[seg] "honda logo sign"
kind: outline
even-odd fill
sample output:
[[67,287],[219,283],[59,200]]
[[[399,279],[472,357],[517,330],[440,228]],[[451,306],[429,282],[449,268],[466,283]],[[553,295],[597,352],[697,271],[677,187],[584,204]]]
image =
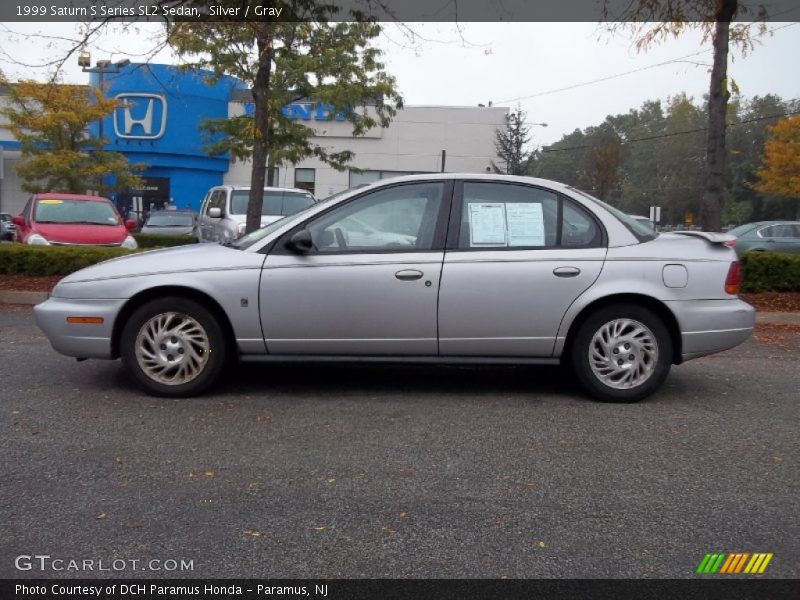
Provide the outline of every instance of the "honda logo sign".
[[166,99],[163,95],[144,93],[126,93],[115,96],[119,103],[119,107],[114,114],[114,128],[116,137],[126,139],[154,140],[163,136],[166,128],[167,114],[167,104]]

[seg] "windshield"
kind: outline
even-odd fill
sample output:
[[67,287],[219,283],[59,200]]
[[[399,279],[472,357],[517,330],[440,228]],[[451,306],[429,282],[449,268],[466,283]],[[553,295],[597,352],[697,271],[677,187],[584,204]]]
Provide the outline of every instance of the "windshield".
[[292,215],[292,219],[288,217],[284,217],[250,233],[241,237],[227,245],[231,247],[243,250],[262,240],[285,225],[291,220],[301,216],[309,211],[315,205],[313,204]]
[[76,224],[89,224],[94,225],[117,226],[121,224],[120,216],[109,202],[87,200],[51,198],[53,199],[39,199],[36,204],[35,215],[35,221],[39,223]]
[[193,226],[193,218],[191,214],[171,213],[157,213],[150,216],[146,224],[149,227],[189,227]]
[[[309,194],[290,191],[269,190],[264,191],[261,214],[265,216],[289,216],[314,204],[314,198]],[[231,215],[246,215],[250,190],[233,190],[231,198]]]
[[641,242],[649,241],[654,239],[659,235],[653,229],[649,222],[646,224],[612,206],[601,200],[573,187],[567,188],[575,192],[597,204],[604,208],[614,216]]

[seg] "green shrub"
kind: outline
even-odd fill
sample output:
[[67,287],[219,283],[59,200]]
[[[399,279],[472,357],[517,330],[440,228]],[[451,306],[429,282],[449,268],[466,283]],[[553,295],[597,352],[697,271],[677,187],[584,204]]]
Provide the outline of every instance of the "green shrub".
[[742,274],[742,282],[741,291],[754,293],[767,292],[800,292],[800,255],[796,255],[784,253],[762,252],[745,252],[740,258]]
[[136,233],[132,235],[136,240],[140,248],[145,249],[193,244],[197,242],[196,238],[192,235],[167,235],[140,233]]
[[11,275],[43,276],[52,275],[67,275],[73,272],[105,260],[129,254],[133,251],[120,248],[93,246],[65,246],[61,247],[43,246],[33,246],[15,243],[16,244],[0,244],[0,274]]

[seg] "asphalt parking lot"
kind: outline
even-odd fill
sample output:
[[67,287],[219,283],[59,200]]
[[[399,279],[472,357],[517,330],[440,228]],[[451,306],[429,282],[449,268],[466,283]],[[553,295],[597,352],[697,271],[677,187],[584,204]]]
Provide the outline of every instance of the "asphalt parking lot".
[[[0,577],[158,576],[189,577],[691,577],[706,551],[775,553],[763,577],[800,578],[800,435],[800,334],[765,331],[735,350],[675,367],[663,391],[640,405],[604,405],[583,398],[567,373],[557,368],[453,368],[242,365],[212,395],[190,400],[160,400],[142,395],[127,381],[118,362],[76,361],[56,354],[34,324],[29,308],[0,308],[0,464]],[[15,557],[38,554],[68,560],[128,560],[122,572],[18,571]],[[166,572],[141,570],[151,560],[192,561],[193,571]]]

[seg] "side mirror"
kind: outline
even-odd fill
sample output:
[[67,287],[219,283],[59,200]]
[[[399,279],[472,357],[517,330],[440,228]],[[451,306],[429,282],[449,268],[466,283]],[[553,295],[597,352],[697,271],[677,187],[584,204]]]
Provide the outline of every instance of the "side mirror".
[[137,221],[132,219],[127,219],[129,220],[125,220],[124,224],[127,230],[132,231],[136,229],[138,225]]
[[218,207],[212,207],[208,209],[208,213],[207,213],[210,218],[219,218],[222,216],[222,212],[220,208]]
[[291,236],[286,245],[288,249],[298,253],[303,253],[310,252],[314,247],[310,232],[306,229],[301,229]]
[[12,217],[12,223],[18,227],[24,227],[25,224],[25,220],[23,216],[19,215]]

